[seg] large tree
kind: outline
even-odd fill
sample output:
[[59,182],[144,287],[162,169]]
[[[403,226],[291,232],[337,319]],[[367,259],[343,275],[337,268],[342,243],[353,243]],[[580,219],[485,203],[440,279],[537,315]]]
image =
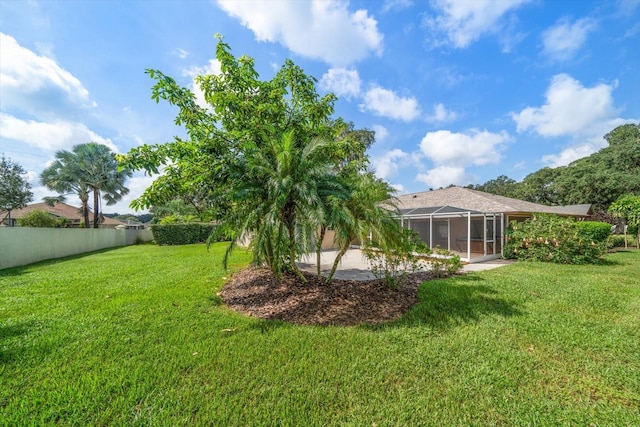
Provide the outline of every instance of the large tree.
[[184,126],[188,136],[163,144],[135,148],[120,159],[122,164],[151,173],[163,173],[132,206],[140,208],[147,208],[184,195],[185,191],[197,184],[215,213],[219,234],[224,234],[232,240],[228,253],[238,241],[250,238],[255,263],[267,265],[279,277],[285,271],[292,271],[304,280],[295,263],[298,256],[309,251],[318,231],[329,222],[328,201],[345,201],[349,193],[345,186],[347,176],[356,175],[366,168],[368,160],[364,153],[373,141],[373,131],[355,130],[353,124],[332,117],[335,98],[334,94],[318,95],[315,80],[288,59],[271,80],[260,80],[252,58],[245,56],[235,58],[220,36],[215,53],[221,68],[220,74],[199,76],[196,80],[204,94],[208,107],[199,106],[193,93],[159,71],[148,69],[148,74],[156,81],[152,93],[152,99],[167,101],[180,109],[174,123]]
[[129,169],[119,167],[115,155],[107,146],[93,142],[75,145],[71,151],[63,150],[56,152],[54,162],[41,173],[41,182],[49,188],[60,193],[76,193],[81,201],[85,227],[89,226],[89,213],[88,202],[91,193],[93,195],[94,209],[93,227],[98,229],[100,221],[100,197],[104,198],[109,206],[122,199],[129,191],[124,185],[127,178],[132,175]]
[[0,210],[7,210],[7,217],[11,220],[11,211],[25,206],[33,200],[33,193],[30,191],[31,187],[24,175],[27,173],[20,165],[11,161],[11,159],[6,159],[3,154],[0,158]]
[[479,184],[471,187],[473,189],[489,193],[503,196],[508,197],[515,197],[518,184],[515,180],[505,175],[501,175],[496,178],[488,181],[483,184]]

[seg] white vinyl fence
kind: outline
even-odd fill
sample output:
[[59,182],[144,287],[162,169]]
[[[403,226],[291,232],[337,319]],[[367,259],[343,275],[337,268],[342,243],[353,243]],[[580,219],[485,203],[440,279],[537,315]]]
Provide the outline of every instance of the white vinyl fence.
[[149,241],[153,239],[151,230],[89,229],[55,228],[5,227],[0,227],[0,269],[24,265],[43,260],[62,257],[84,253],[106,248],[130,245],[137,241]]

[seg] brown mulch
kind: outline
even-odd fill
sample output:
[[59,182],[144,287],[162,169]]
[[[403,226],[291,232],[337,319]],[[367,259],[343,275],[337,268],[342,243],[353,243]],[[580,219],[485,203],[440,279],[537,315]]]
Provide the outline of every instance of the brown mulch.
[[326,284],[315,275],[303,271],[308,283],[302,283],[294,274],[286,274],[279,282],[270,270],[265,268],[250,267],[235,274],[218,294],[230,309],[252,316],[267,319],[278,319],[297,324],[314,325],[343,325],[374,324],[398,319],[416,304],[419,284],[431,278],[430,272],[415,273],[408,276],[406,284],[399,289],[393,289],[380,280],[359,281],[355,280],[332,280],[331,284]]

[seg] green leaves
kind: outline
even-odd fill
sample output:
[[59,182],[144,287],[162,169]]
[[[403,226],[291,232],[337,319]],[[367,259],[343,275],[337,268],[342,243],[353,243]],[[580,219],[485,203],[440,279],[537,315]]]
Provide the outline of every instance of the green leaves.
[[62,193],[74,192],[78,195],[82,205],[85,226],[89,223],[88,210],[88,203],[89,193],[93,192],[94,204],[94,228],[98,228],[99,218],[99,200],[102,196],[109,206],[122,199],[129,191],[124,184],[127,178],[132,175],[131,169],[125,164],[119,165],[115,155],[107,146],[93,142],[75,145],[71,151],[63,150],[56,152],[55,161],[41,173],[41,182],[50,189]]
[[600,262],[606,248],[605,240],[599,241],[594,241],[594,230],[582,229],[573,218],[568,218],[547,214],[536,214],[522,222],[512,222],[508,231],[507,238],[503,253],[506,258],[513,258],[524,261],[550,262],[562,264],[591,264]]
[[4,154],[0,159],[0,210],[5,210],[9,211],[23,207],[33,200],[33,193],[30,191],[31,187],[27,180],[24,176],[27,172],[18,164],[13,162],[9,159],[5,159]]

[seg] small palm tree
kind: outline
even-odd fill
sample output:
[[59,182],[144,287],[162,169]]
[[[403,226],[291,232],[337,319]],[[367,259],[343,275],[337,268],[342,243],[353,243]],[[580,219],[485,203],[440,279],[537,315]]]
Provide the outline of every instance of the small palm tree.
[[394,189],[385,181],[377,178],[371,173],[353,175],[348,179],[347,186],[349,197],[330,215],[331,225],[335,232],[335,242],[340,249],[334,261],[331,271],[326,280],[328,284],[333,277],[342,258],[352,244],[358,239],[365,246],[374,246],[386,251],[400,246],[402,238],[402,228],[398,220],[399,214],[393,198]]
[[294,132],[285,132],[281,137],[268,140],[261,146],[255,145],[248,147],[246,153],[231,169],[232,197],[237,207],[225,218],[221,219],[221,227],[228,231],[233,243],[229,248],[227,255],[238,240],[250,239],[255,263],[264,263],[280,278],[285,270],[294,272],[301,281],[307,282],[295,262],[300,254],[307,253],[311,248],[313,237],[324,220],[322,195],[341,191],[342,187],[332,170],[330,162],[321,152],[326,143],[318,138],[307,142],[296,139]]

